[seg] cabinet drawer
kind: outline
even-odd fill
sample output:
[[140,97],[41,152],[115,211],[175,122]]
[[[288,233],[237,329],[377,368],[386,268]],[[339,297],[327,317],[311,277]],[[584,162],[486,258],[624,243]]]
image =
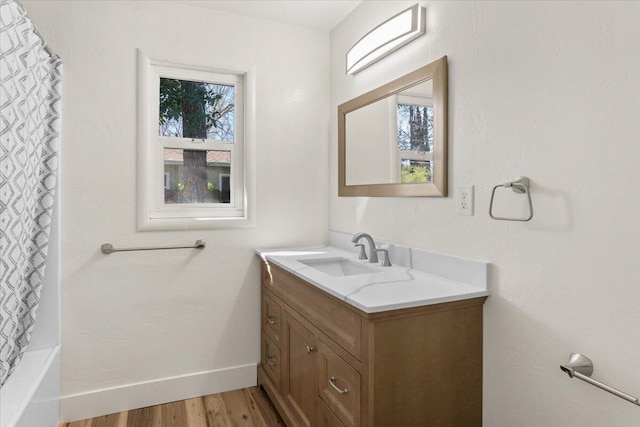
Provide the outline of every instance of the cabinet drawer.
[[361,405],[361,378],[359,373],[339,356],[326,344],[319,340],[317,344],[318,350],[318,376],[319,394],[320,398],[344,425],[348,427],[360,427]]
[[263,330],[266,335],[269,336],[276,345],[280,346],[280,342],[282,319],[282,309],[279,304],[263,292],[262,303],[262,310]]
[[359,315],[342,305],[326,294],[276,266],[271,264],[268,269],[270,274],[264,274],[264,287],[273,293],[300,313],[310,322],[357,359],[361,360],[362,321]]
[[322,402],[319,403],[320,409],[319,427],[345,427],[345,426],[327,406]]
[[280,391],[282,362],[281,353],[280,349],[277,347],[269,337],[263,335],[262,346],[262,364],[267,374],[277,389]]

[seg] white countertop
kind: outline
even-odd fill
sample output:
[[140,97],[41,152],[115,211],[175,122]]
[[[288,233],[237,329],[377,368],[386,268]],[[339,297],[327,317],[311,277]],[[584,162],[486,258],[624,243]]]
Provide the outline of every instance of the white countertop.
[[[473,264],[470,269],[471,273],[485,276],[465,283],[418,269],[397,265],[385,267],[358,259],[355,253],[332,246],[315,248],[269,249],[255,251],[267,262],[274,264],[330,294],[367,313],[374,313],[488,296],[489,292],[486,283],[487,268],[489,264],[433,253],[434,258],[449,258],[454,261],[450,265],[464,268],[465,263]],[[376,269],[376,273],[336,277],[324,273],[299,261],[301,260],[343,258]],[[419,250],[423,258],[429,256],[429,252]],[[428,267],[428,263],[422,263]]]

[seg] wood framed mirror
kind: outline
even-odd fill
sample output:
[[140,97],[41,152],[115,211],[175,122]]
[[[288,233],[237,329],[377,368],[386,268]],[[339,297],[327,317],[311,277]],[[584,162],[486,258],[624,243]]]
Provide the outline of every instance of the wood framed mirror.
[[447,197],[447,57],[445,56],[410,73],[340,105],[338,111],[338,191],[340,197]]

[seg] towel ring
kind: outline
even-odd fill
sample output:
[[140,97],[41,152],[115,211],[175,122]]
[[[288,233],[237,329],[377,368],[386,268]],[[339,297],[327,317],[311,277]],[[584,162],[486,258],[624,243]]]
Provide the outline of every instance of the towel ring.
[[[491,195],[489,211],[490,217],[495,220],[516,221],[526,222],[533,218],[533,208],[530,190],[530,180],[526,177],[517,177],[512,181],[494,186]],[[526,194],[529,206],[529,215],[525,218],[520,218],[498,217],[493,214],[493,208],[494,198],[496,191],[499,187],[511,188],[514,193],[521,194]]]

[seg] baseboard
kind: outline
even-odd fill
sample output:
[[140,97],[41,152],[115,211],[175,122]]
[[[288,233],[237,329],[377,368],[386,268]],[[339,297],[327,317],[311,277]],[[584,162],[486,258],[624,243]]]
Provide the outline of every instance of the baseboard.
[[61,417],[64,422],[70,422],[164,403],[253,386],[257,385],[257,364],[247,365],[180,376],[167,378],[71,395],[61,397]]

